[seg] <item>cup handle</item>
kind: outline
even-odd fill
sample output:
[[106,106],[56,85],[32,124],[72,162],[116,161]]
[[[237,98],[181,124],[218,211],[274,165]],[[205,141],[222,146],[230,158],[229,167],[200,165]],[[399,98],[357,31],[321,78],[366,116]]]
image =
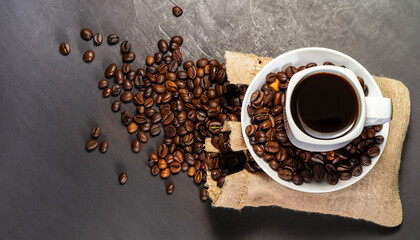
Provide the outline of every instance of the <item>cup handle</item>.
[[366,107],[366,117],[365,126],[368,126],[382,124],[391,121],[392,119],[393,112],[392,101],[390,98],[374,97],[365,97]]

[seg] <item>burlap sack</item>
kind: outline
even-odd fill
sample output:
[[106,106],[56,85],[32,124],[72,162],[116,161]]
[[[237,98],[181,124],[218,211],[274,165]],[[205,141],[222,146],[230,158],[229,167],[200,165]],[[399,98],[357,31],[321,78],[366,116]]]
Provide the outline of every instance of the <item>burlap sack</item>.
[[[402,209],[398,187],[398,177],[402,148],[409,122],[410,108],[410,101],[408,89],[400,82],[392,79],[381,77],[374,77],[384,96],[392,99],[394,112],[390,127],[387,144],[380,159],[372,170],[360,181],[345,189],[330,193],[315,194],[299,192],[285,187],[274,181],[263,172],[252,174],[244,170],[226,177],[223,188],[217,187],[216,182],[208,176],[207,181],[209,188],[209,195],[213,201],[211,206],[241,209],[246,206],[256,207],[261,206],[279,206],[284,208],[302,211],[336,215],[358,219],[362,219],[376,223],[383,226],[392,227],[400,225],[402,221]],[[270,59],[258,57],[254,55],[231,52],[226,52],[225,56],[229,81],[238,84],[249,84],[255,75]],[[236,139],[231,145],[243,147],[243,140]],[[240,132],[232,135],[242,136]]]

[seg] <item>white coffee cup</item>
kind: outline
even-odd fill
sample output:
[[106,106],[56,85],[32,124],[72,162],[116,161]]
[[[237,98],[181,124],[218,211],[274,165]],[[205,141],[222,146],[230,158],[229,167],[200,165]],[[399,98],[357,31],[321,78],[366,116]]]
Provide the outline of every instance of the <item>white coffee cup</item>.
[[[361,134],[365,126],[377,125],[391,121],[392,117],[392,102],[390,98],[376,97],[365,97],[363,89],[356,75],[350,70],[342,67],[332,66],[316,66],[300,71],[293,75],[290,81],[286,92],[285,113],[285,129],[289,139],[292,144],[302,149],[309,151],[326,151],[335,150],[344,147]],[[343,132],[327,133],[323,133],[324,137],[320,138],[316,138],[309,135],[301,130],[292,116],[291,109],[291,99],[296,86],[307,77],[319,73],[329,73],[338,75],[347,80],[354,89],[357,95],[359,112],[356,120],[350,129],[343,129]]]

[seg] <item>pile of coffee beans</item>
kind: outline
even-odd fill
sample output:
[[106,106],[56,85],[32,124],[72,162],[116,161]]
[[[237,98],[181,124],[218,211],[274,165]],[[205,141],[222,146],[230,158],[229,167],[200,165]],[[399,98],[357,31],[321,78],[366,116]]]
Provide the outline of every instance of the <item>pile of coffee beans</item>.
[[[271,169],[277,172],[280,178],[287,181],[291,181],[297,185],[311,182],[313,178],[317,182],[321,182],[325,177],[329,184],[334,185],[340,180],[349,180],[352,176],[356,177],[361,175],[363,171],[362,166],[369,166],[371,163],[371,159],[379,155],[380,150],[377,145],[383,143],[384,137],[376,134],[382,130],[382,125],[365,127],[360,136],[355,139],[349,144],[343,148],[334,151],[324,152],[311,152],[300,149],[292,145],[285,131],[283,119],[283,111],[285,103],[285,91],[292,76],[297,72],[307,68],[318,66],[314,63],[310,63],[305,66],[296,67],[292,66],[287,67],[284,71],[276,73],[269,73],[266,77],[266,82],[261,89],[254,92],[251,97],[251,104],[247,107],[247,111],[251,119],[251,125],[246,126],[246,134],[250,142],[253,146],[254,153],[268,163]],[[251,157],[247,161],[245,168],[250,172],[254,172],[260,168]],[[366,97],[368,94],[368,87],[364,84],[364,80],[358,77],[360,83],[364,90]],[[335,65],[331,62],[327,62],[323,65]]]
[[[99,126],[95,126],[91,131],[91,137],[93,138],[86,143],[86,148],[88,151],[92,151],[94,150],[98,147],[98,143],[97,139],[99,138],[101,133],[101,129]],[[101,143],[99,146],[99,151],[103,153],[104,153],[108,150],[109,146],[109,145],[108,141],[105,140],[101,142]]]

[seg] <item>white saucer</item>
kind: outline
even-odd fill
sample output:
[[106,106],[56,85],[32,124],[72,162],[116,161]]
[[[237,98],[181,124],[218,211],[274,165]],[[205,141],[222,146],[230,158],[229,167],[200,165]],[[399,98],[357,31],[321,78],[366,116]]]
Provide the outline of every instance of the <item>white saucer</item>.
[[321,66],[325,62],[331,62],[339,66],[344,65],[358,76],[362,77],[369,90],[369,97],[382,97],[379,87],[373,78],[369,73],[362,65],[352,58],[340,52],[325,48],[315,48],[303,48],[294,50],[283,54],[274,59],[265,66],[255,77],[249,86],[244,98],[241,115],[242,132],[247,146],[254,159],[263,170],[267,174],[277,182],[289,188],[299,191],[313,193],[322,193],[336,191],[347,187],[355,183],[364,177],[375,165],[382,154],[388,137],[389,123],[384,124],[381,132],[377,134],[384,136],[384,142],[379,145],[380,153],[377,157],[373,158],[370,166],[363,167],[363,173],[358,177],[353,177],[346,181],[341,180],[335,185],[328,184],[325,179],[320,183],[314,181],[297,186],[291,182],[285,181],[279,178],[276,171],[272,170],[266,162],[255,154],[244,129],[250,124],[250,118],[247,112],[247,107],[249,104],[250,97],[253,92],[260,89],[265,83],[266,75],[271,72],[275,72],[284,71],[286,67],[292,65],[298,67],[313,62]]

